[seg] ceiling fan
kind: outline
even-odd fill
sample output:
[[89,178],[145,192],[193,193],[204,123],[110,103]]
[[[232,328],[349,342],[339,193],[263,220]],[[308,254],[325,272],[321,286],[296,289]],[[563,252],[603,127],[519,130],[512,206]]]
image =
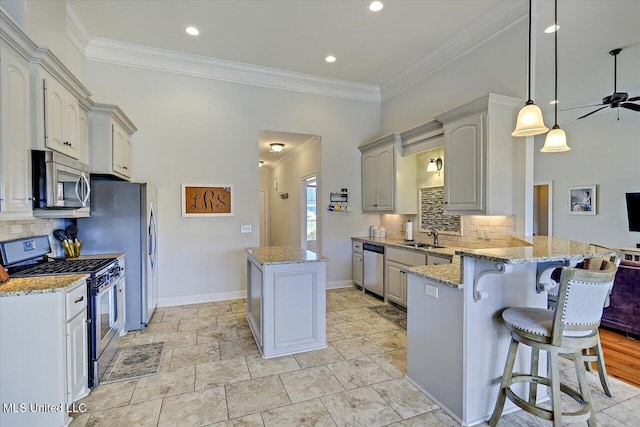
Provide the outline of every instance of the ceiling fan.
[[[640,100],[640,96],[629,98],[628,93],[626,92],[617,92],[617,55],[621,52],[622,48],[616,48],[608,53],[614,57],[614,89],[613,94],[604,97],[601,104],[589,105],[592,106],[600,106],[595,110],[590,112],[578,118],[578,119],[582,119],[591,115],[605,108],[616,108],[620,107],[635,111],[640,112],[640,105],[632,102]],[[578,107],[576,108],[583,108],[588,106]]]

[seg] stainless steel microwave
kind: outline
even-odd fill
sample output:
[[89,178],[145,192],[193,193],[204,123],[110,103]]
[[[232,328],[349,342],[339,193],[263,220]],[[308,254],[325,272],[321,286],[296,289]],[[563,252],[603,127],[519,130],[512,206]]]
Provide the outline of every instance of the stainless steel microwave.
[[90,206],[90,175],[89,166],[64,154],[52,151],[32,150],[32,167],[33,205],[34,209],[73,209],[86,208]]

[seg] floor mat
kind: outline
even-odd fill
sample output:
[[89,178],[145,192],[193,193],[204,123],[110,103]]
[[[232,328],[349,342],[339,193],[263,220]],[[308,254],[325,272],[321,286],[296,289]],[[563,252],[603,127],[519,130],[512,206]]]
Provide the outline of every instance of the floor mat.
[[160,366],[164,344],[164,342],[155,343],[119,348],[100,381],[101,384],[116,382],[157,374]]
[[407,313],[403,310],[391,305],[383,305],[381,306],[368,307],[368,309],[383,317],[397,325],[402,328],[406,330],[407,326]]

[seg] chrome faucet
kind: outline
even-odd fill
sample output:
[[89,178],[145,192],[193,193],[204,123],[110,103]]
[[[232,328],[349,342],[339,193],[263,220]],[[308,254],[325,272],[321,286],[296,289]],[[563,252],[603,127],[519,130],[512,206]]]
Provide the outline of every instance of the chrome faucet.
[[439,246],[438,231],[434,229],[432,229],[426,234],[429,236],[433,235],[434,239],[434,240],[433,244],[437,246],[438,244]]

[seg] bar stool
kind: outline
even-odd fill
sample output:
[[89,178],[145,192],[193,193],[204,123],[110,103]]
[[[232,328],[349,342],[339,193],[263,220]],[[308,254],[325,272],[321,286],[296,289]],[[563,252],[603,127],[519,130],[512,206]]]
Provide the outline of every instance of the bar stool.
[[[587,371],[591,371],[591,363],[595,363],[604,393],[609,397],[614,397],[609,384],[599,332],[598,331],[597,343],[594,347],[583,351],[583,359]],[[621,259],[615,255],[609,258],[598,258],[588,259],[578,265],[579,268],[582,264],[583,268],[597,271],[602,269],[602,265],[603,261],[609,261],[613,263],[618,267]],[[557,285],[548,290],[548,309],[554,309],[556,304],[559,286]],[[559,273],[556,277],[555,270],[551,277],[552,281],[559,282]],[[608,294],[603,307],[609,307],[609,295]],[[559,271],[562,269],[556,269]]]
[[[502,315],[505,325],[512,335],[499,394],[494,411],[489,421],[489,426],[495,426],[501,416],[506,398],[524,410],[539,417],[553,421],[554,426],[559,427],[564,423],[587,422],[590,427],[595,427],[596,423],[583,357],[583,350],[597,347],[598,339],[598,329],[605,300],[612,287],[617,269],[614,263],[603,260],[602,269],[598,271],[564,267],[560,279],[557,303],[554,310],[535,308],[507,308]],[[560,382],[558,358],[560,354],[571,354],[578,378],[579,392]],[[528,374],[513,374],[517,350],[520,343],[528,345],[532,348],[532,372]],[[536,384],[542,384],[550,387],[552,411],[536,405]],[[537,362],[540,349],[548,352],[550,364],[549,368],[550,378],[537,375]],[[563,413],[561,406],[561,391],[574,399],[581,406],[578,411]],[[511,389],[511,385],[521,382],[530,382],[528,401],[517,395]]]

